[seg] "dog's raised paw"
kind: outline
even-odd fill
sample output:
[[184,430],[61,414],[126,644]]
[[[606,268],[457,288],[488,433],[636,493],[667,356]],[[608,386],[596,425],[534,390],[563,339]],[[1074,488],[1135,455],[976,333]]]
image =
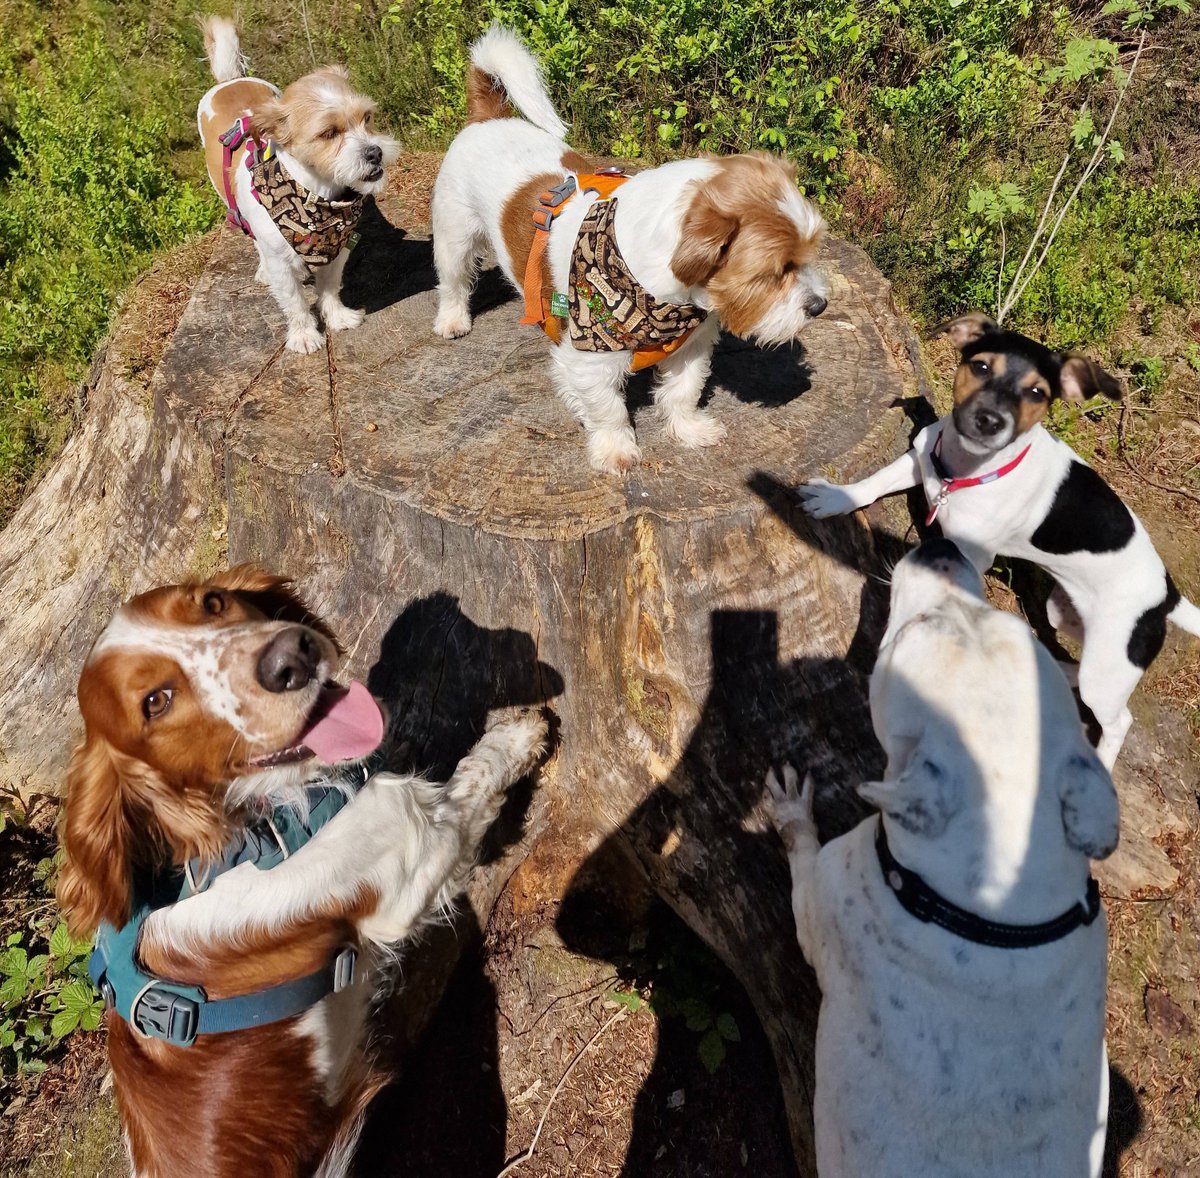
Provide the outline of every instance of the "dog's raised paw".
[[544,757],[549,745],[549,725],[546,715],[537,709],[530,709],[517,716],[500,721],[487,730],[486,738],[493,746],[502,748],[506,757],[519,766],[521,775],[531,769]]
[[782,770],[782,782],[773,769],[768,770],[765,780],[766,795],[764,801],[764,807],[772,823],[781,836],[787,841],[788,829],[797,826],[811,826],[813,822],[813,805],[814,783],[811,773],[806,774],[802,787],[798,789],[799,777],[794,767],[786,763]]
[[821,519],[849,513],[858,509],[860,505],[844,487],[828,483],[822,480],[815,479],[796,488],[796,493],[805,512],[814,518]]

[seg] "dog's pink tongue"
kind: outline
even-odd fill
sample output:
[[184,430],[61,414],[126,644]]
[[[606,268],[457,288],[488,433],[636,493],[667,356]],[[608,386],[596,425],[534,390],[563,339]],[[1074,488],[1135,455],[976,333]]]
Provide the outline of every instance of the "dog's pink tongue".
[[384,720],[376,701],[364,686],[356,681],[351,683],[346,691],[326,692],[324,712],[316,722],[302,737],[302,743],[323,761],[330,764],[340,761],[361,759],[373,751],[380,743],[384,734]]

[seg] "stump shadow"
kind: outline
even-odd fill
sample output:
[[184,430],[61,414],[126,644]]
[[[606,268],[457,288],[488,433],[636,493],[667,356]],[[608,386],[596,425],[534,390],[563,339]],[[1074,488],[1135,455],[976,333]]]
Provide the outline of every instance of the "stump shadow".
[[[797,945],[790,903],[790,876],[782,846],[757,817],[767,770],[787,761],[813,774],[817,784],[815,812],[823,843],[854,828],[873,811],[856,794],[857,783],[882,776],[886,761],[872,730],[868,697],[869,675],[887,617],[888,585],[872,577],[881,556],[899,558],[907,547],[888,533],[874,533],[869,539],[837,546],[836,555],[866,574],[858,628],[844,658],[780,658],[777,615],[771,611],[715,611],[711,616],[711,688],[690,740],[668,780],[654,790],[576,873],[563,899],[556,926],[564,942],[573,952],[608,961],[621,974],[626,955],[605,940],[597,913],[620,901],[604,894],[604,880],[621,878],[604,865],[616,856],[631,857],[642,867],[652,888],[695,928],[705,927],[724,960],[733,964],[756,1009],[788,1009],[784,1035],[797,1061],[796,1078],[813,1075],[819,988]],[[638,1095],[623,1174],[687,1175],[690,1142],[712,1140],[712,1112],[689,1118],[686,1107],[665,1118],[683,1054],[695,1044],[662,1022],[654,1066]],[[1108,1150],[1115,1159],[1127,1147],[1141,1122],[1136,1097],[1125,1079],[1113,1070]],[[795,504],[788,489],[763,475],[756,486],[773,509],[810,544],[812,523]],[[734,887],[753,891],[754,905],[728,899]],[[812,1172],[815,1157],[798,1157],[801,1172]],[[811,1110],[813,1092],[802,1088],[797,1097]],[[718,1133],[737,1133],[737,1126],[717,1125]],[[787,1133],[781,1119],[775,1131]]]
[[[508,1108],[499,1079],[495,988],[483,969],[483,932],[470,905],[463,904],[449,923],[435,927],[405,949],[395,989],[381,1001],[376,1020],[381,1029],[380,1058],[395,1077],[369,1108],[354,1171],[365,1178],[408,1175],[491,1178],[503,1167]],[[367,687],[389,707],[390,768],[398,772],[425,772],[443,781],[483,733],[490,710],[543,705],[563,690],[561,674],[538,658],[533,636],[521,630],[481,627],[463,612],[453,594],[439,592],[413,601],[393,622],[381,641],[379,658],[368,674]],[[521,837],[534,790],[532,777],[514,786],[481,851],[481,863],[492,862]]]

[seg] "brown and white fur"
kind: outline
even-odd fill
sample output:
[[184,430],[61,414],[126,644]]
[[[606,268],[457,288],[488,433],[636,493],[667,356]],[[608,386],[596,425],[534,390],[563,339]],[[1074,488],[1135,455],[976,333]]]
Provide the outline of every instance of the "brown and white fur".
[[[398,143],[373,129],[375,103],[352,89],[343,66],[326,66],[302,77],[282,91],[264,80],[247,76],[235,22],[223,17],[206,17],[202,22],[207,57],[217,83],[201,98],[196,115],[209,177],[222,201],[226,200],[221,137],[241,116],[250,115],[252,135],[261,142],[273,141],[284,169],[305,188],[326,199],[342,199],[347,193],[378,194],[386,187],[384,168],[398,158]],[[232,158],[233,194],[239,215],[250,225],[260,260],[256,279],[268,286],[287,320],[287,349],[303,354],[315,352],[325,344],[320,326],[302,290],[310,272],[253,194],[250,172],[243,166],[245,148],[238,148]],[[326,328],[335,332],[360,326],[366,312],[344,306],[339,295],[349,250],[343,249],[336,259],[313,270],[317,309]]]
[[[367,1054],[367,1013],[381,969],[397,945],[452,905],[508,786],[532,769],[544,746],[546,723],[533,714],[494,725],[442,784],[380,771],[306,846],[269,871],[244,863],[218,876],[206,892],[155,911],[143,926],[139,957],[150,972],[203,987],[212,999],[246,993],[317,970],[345,945],[359,946],[359,978],[301,1015],[243,1031],[200,1036],[189,1048],[144,1037],[113,1011],[106,1018],[114,1086],[133,1172],[141,1178],[319,1174],[330,1178],[347,1172],[365,1105],[383,1081]],[[285,805],[325,769],[302,743],[339,660],[331,634],[277,578],[243,565],[206,582],[156,588],[125,603],[98,639],[82,671],[78,693],[86,733],[71,762],[61,835],[65,858],[58,896],[76,935],[89,935],[104,919],[119,927],[129,917],[133,872],[215,856],[256,804]]]
[[[619,189],[616,228],[620,250],[635,279],[658,300],[699,305],[711,315],[678,350],[656,366],[655,403],[669,433],[684,446],[708,446],[723,440],[725,428],[699,406],[719,328],[772,345],[790,342],[825,305],[825,281],[812,262],[824,222],[797,189],[792,168],[766,154],[677,161],[635,175]],[[468,124],[449,147],[433,191],[432,219],[439,302],[434,331],[447,340],[465,335],[471,328],[469,297],[480,257],[491,250],[509,281],[520,291],[533,232],[531,216],[539,192],[570,175],[595,169],[564,142],[566,128],[554,110],[534,59],[513,33],[494,25],[472,48],[468,84]],[[640,453],[622,396],[631,367],[631,353],[593,353],[576,350],[566,335],[553,349],[552,373],[558,393],[585,428],[590,463],[601,471],[622,472],[638,462]],[[566,291],[571,253],[591,198],[585,194],[571,200],[550,228],[547,256],[553,290]]]

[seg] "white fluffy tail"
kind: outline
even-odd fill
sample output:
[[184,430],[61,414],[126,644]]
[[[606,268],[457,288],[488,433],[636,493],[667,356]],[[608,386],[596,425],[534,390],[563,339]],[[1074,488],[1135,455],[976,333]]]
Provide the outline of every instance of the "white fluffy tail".
[[1168,617],[1170,621],[1191,634],[1200,636],[1200,609],[1186,598],[1182,598]]
[[470,57],[473,66],[500,84],[508,98],[524,118],[541,129],[561,139],[565,137],[567,129],[553,106],[536,60],[516,35],[498,24],[493,24],[483,36],[471,46]]
[[208,16],[201,19],[205,48],[213,76],[217,82],[227,82],[247,75],[248,63],[241,51],[237,27],[231,18],[216,16]]

